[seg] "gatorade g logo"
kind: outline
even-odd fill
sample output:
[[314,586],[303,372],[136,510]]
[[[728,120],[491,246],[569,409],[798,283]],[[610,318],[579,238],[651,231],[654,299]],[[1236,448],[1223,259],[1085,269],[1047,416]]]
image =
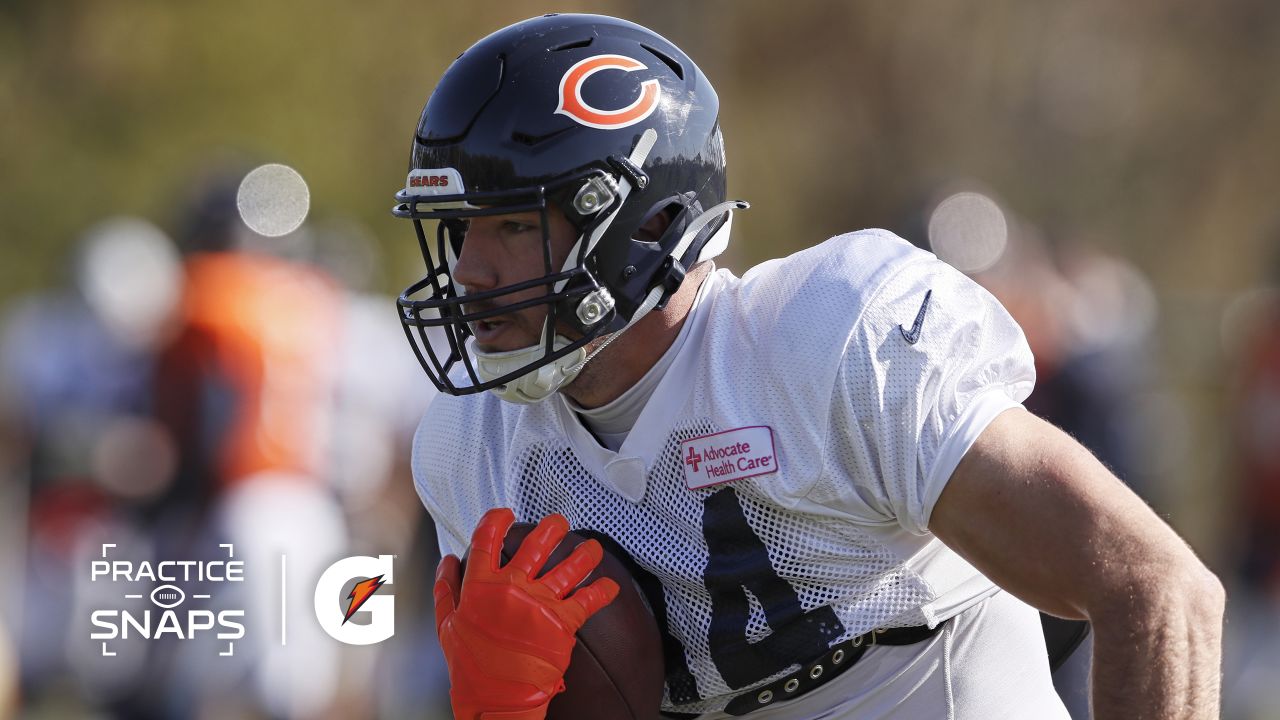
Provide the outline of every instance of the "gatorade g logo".
[[624,128],[640,121],[650,115],[659,103],[661,92],[660,84],[655,78],[641,82],[641,95],[629,105],[620,109],[599,109],[591,106],[582,97],[582,88],[589,77],[598,72],[608,70],[621,70],[629,73],[648,68],[635,59],[619,55],[596,55],[578,62],[569,69],[562,78],[559,85],[559,103],[555,113],[566,115],[582,125],[607,130]]
[[[315,614],[322,628],[332,637],[346,644],[359,645],[376,644],[394,635],[394,598],[389,595],[375,595],[382,586],[393,582],[392,555],[381,555],[376,558],[368,556],[348,557],[333,564],[323,573],[317,585],[314,597]],[[370,620],[366,625],[348,621],[360,611],[370,614]],[[344,587],[353,579],[361,579],[347,593],[343,594]]]

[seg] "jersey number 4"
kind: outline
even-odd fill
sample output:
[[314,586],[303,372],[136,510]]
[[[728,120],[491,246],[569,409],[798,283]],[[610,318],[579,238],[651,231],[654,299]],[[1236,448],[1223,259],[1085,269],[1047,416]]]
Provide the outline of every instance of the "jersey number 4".
[[[710,555],[703,579],[711,598],[712,613],[708,638],[709,652],[718,672],[732,689],[741,688],[820,656],[846,630],[831,608],[824,605],[805,611],[793,586],[777,574],[764,543],[750,527],[736,492],[730,486],[705,498],[702,526]],[[665,654],[668,688],[673,703],[688,703],[700,698],[682,646],[667,633]],[[642,579],[664,632],[668,628],[663,594],[654,577]],[[770,632],[753,641],[747,634],[752,605],[748,593],[758,602]]]

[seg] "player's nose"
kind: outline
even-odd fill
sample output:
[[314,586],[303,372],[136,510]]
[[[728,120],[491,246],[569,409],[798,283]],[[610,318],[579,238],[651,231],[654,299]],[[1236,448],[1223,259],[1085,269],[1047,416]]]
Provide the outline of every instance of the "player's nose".
[[491,233],[473,223],[472,227],[468,229],[452,272],[455,283],[464,287],[468,295],[498,287],[499,278],[495,254],[499,248]]

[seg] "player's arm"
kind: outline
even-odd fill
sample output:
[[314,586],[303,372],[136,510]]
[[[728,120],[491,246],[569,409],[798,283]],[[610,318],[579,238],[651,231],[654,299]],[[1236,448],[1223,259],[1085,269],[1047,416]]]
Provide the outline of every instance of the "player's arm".
[[1219,581],[1195,556],[1189,547],[1145,504],[1072,438],[1019,407],[1000,414],[983,432],[959,464],[933,508],[928,528],[1003,588],[1044,611],[1064,617],[1089,619],[1094,630],[1093,707],[1097,720],[1149,718],[1218,718],[1224,591]]

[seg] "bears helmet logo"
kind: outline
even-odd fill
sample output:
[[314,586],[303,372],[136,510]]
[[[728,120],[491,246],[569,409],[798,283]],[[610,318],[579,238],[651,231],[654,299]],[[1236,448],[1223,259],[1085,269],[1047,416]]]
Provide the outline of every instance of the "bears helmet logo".
[[555,113],[566,115],[582,125],[599,129],[621,129],[639,122],[649,116],[658,105],[661,98],[661,87],[657,79],[652,79],[641,82],[641,95],[629,105],[621,109],[607,110],[593,107],[582,98],[581,89],[587,79],[595,73],[607,70],[621,70],[627,72],[648,69],[645,65],[632,58],[620,55],[608,54],[589,57],[574,64],[562,77],[559,84],[559,103]]

